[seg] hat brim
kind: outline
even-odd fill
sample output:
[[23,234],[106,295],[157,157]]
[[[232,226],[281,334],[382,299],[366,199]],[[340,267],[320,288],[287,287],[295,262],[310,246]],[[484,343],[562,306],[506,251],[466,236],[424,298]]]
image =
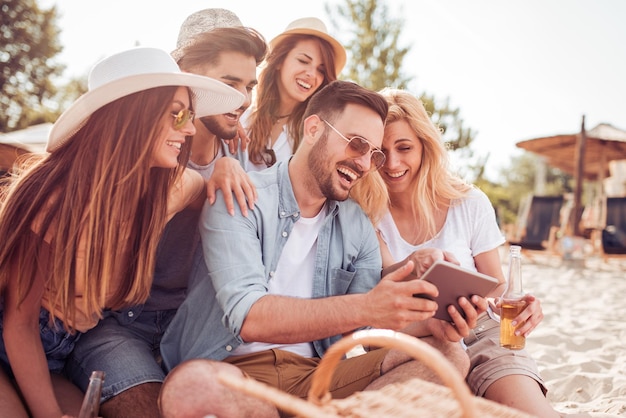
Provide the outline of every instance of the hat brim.
[[74,102],[56,121],[50,131],[46,151],[51,152],[58,148],[80,129],[94,112],[105,105],[125,96],[148,89],[165,86],[181,86],[191,88],[194,94],[194,112],[199,117],[228,113],[240,107],[245,100],[244,95],[236,90],[221,82],[210,78],[188,73],[173,73],[152,73],[135,75],[116,80],[87,92]]
[[270,47],[274,48],[276,43],[277,43],[284,37],[290,35],[311,35],[322,39],[328,42],[331,46],[333,50],[335,59],[335,75],[338,76],[346,64],[347,57],[345,49],[342,44],[341,44],[333,37],[324,32],[318,30],[307,28],[293,28],[285,31],[273,38],[269,43]]

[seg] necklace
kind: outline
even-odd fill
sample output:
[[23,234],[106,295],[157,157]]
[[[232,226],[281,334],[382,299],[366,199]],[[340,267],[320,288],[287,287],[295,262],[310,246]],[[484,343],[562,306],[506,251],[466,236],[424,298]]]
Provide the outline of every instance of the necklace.
[[214,142],[213,157],[211,161],[211,162],[215,161],[216,157],[217,157],[220,150],[221,141],[222,140],[217,137],[216,137]]
[[277,123],[283,119],[287,118],[292,114],[285,114],[287,115],[277,116],[272,116],[272,124],[276,124]]

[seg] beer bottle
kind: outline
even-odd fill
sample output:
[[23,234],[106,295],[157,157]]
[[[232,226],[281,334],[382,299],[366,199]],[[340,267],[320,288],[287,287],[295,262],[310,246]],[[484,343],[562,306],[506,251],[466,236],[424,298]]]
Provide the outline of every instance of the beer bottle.
[[508,349],[517,350],[523,349],[525,345],[525,337],[522,335],[515,335],[515,330],[520,327],[523,326],[524,322],[512,326],[512,322],[524,309],[527,303],[523,300],[524,294],[522,284],[521,251],[521,247],[516,245],[510,245],[508,276],[505,289],[501,298],[500,331],[500,345]]
[[98,417],[101,393],[103,383],[105,374],[103,371],[92,371],[90,378],[89,384],[84,396],[82,405],[79,413],[78,418],[94,418]]

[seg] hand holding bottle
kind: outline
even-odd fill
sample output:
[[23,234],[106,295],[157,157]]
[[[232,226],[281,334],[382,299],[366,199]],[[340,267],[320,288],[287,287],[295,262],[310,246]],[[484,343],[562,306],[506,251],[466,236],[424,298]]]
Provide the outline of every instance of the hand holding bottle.
[[525,321],[519,322],[519,316],[526,306],[522,284],[521,263],[521,246],[510,245],[509,264],[509,269],[506,287],[500,301],[500,346],[514,350],[519,350],[525,348],[525,337],[521,332],[520,327],[524,326]]
[[102,371],[93,371],[90,377],[90,381],[84,397],[78,418],[97,418],[98,416],[100,401],[102,386],[104,381],[105,373]]
[[[540,300],[531,294],[524,294],[523,299],[526,304],[524,310],[514,319],[516,330],[520,332],[520,334],[526,337],[537,327],[544,317]],[[499,314],[501,313],[501,298],[496,298],[495,305],[490,303],[493,311]],[[517,324],[522,324],[524,325],[517,326]]]

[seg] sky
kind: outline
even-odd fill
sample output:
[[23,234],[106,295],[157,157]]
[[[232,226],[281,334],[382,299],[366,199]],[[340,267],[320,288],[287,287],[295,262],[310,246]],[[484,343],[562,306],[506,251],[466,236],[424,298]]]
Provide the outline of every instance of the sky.
[[[411,47],[403,65],[404,74],[414,78],[408,89],[417,94],[427,93],[460,109],[460,116],[476,135],[471,147],[477,157],[488,157],[486,176],[496,181],[500,172],[508,168],[511,158],[523,152],[514,144],[526,139],[580,131],[583,114],[587,131],[601,122],[626,130],[626,1],[621,0],[386,0],[391,16],[405,19],[399,45]],[[65,77],[84,76],[95,62],[108,55],[137,45],[157,47],[170,51],[174,49],[180,25],[189,14],[205,8],[221,7],[234,11],[245,25],[257,29],[269,41],[295,19],[310,16],[320,17],[329,27],[329,32],[341,39],[342,27],[332,27],[324,5],[343,4],[342,0],[311,0],[304,2],[289,0],[185,0],[173,1],[149,0],[38,0],[39,6],[46,8],[56,4],[59,16],[60,41],[64,49],[57,59],[66,66]]]

